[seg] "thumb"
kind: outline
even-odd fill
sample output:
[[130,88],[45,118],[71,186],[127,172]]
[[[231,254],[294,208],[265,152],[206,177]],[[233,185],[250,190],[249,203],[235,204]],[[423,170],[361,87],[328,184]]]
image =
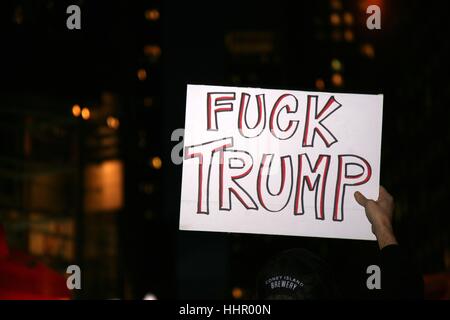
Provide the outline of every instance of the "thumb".
[[354,194],[355,199],[358,203],[359,204],[364,207],[365,207],[368,201],[368,199],[362,194],[358,191],[357,190]]

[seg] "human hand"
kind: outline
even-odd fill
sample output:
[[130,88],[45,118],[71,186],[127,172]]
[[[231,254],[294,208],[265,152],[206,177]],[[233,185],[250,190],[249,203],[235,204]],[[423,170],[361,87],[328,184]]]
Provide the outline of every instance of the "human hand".
[[359,204],[364,207],[367,216],[372,226],[372,231],[376,237],[380,248],[381,249],[390,244],[397,244],[397,241],[393,232],[392,225],[392,220],[394,208],[394,198],[388,193],[384,187],[380,186],[379,196],[377,201],[367,198],[359,192],[355,192],[354,197]]

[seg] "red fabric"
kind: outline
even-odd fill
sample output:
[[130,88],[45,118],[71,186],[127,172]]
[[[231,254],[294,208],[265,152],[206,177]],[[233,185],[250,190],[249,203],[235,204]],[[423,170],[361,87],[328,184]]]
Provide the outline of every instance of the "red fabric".
[[9,251],[7,246],[4,232],[0,224],[0,299],[20,299],[31,300],[54,299],[70,299],[71,295],[66,285],[66,280],[64,276],[38,262],[32,257],[26,254],[13,250]]

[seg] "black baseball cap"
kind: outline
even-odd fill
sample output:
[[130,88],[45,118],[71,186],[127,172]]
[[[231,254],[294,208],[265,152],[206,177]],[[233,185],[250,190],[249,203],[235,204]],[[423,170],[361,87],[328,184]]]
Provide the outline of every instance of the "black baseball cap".
[[323,299],[333,299],[338,298],[338,292],[331,269],[320,257],[305,249],[296,248],[284,251],[276,255],[269,260],[257,276],[257,298],[271,300],[300,300]]

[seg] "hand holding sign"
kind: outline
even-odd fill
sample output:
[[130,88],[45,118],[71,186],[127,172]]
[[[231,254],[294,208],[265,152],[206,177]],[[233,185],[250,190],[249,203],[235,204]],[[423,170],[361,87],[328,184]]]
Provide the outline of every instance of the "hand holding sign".
[[354,194],[356,201],[365,208],[366,214],[372,226],[372,231],[375,235],[378,241],[380,249],[381,249],[388,245],[397,244],[397,241],[394,235],[392,227],[392,222],[394,207],[394,201],[392,196],[388,193],[384,187],[380,186],[379,196],[377,201],[368,199],[358,191]]
[[183,165],[183,179],[180,226],[184,230],[221,231],[373,239],[367,218],[357,215],[364,210],[345,192],[349,188],[358,187],[372,197],[378,185],[381,130],[382,96],[317,93],[260,89],[201,86],[190,86],[188,88],[186,118],[185,155]]

